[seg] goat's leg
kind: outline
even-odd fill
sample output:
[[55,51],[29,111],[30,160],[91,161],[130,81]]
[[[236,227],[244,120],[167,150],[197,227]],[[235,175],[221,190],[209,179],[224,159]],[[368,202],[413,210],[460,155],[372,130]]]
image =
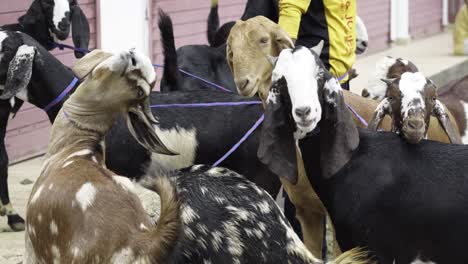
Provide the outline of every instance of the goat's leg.
[[0,177],[0,198],[2,205],[2,209],[0,212],[4,212],[7,216],[8,220],[8,225],[15,231],[23,231],[25,228],[25,222],[23,218],[16,213],[12,205],[9,197],[8,180],[8,162],[9,164],[8,156],[6,151],[5,142],[6,129],[10,112],[7,107],[1,107],[0,112]]

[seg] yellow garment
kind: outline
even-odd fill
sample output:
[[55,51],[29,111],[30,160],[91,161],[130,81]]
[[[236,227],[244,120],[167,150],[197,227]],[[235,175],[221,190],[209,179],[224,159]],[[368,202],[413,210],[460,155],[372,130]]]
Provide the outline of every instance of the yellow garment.
[[[356,35],[356,0],[279,0],[279,20],[278,24],[294,39],[298,39],[301,20],[308,19],[308,16],[325,16],[328,39],[324,42],[329,44],[328,62],[330,65],[330,71],[337,77],[341,77],[351,69],[355,61]],[[322,30],[319,26],[316,28],[301,29],[303,30],[318,31]],[[341,80],[342,83],[348,81],[347,76]],[[323,4],[323,9],[319,10]],[[312,6],[314,7],[312,12]]]
[[465,3],[460,9],[457,15],[455,20],[454,41],[454,51],[455,55],[468,55],[468,9]]

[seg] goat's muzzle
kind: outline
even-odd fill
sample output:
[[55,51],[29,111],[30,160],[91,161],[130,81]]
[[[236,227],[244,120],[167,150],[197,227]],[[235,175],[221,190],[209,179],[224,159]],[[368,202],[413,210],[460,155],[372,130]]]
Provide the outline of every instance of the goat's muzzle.
[[406,140],[407,141],[412,144],[416,144],[420,142],[421,140],[425,138],[426,131],[425,128],[425,121],[423,117],[421,116],[417,116],[419,117],[408,117],[403,123],[402,127],[402,131],[401,131],[403,136]]

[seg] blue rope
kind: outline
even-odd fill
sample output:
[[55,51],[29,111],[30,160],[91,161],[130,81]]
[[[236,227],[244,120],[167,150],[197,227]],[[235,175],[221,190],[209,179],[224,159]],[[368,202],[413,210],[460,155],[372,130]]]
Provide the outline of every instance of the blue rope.
[[78,78],[74,77],[71,83],[61,92],[57,98],[56,98],[51,102],[42,109],[47,112],[53,107],[64,99],[68,94],[75,86],[78,81]]

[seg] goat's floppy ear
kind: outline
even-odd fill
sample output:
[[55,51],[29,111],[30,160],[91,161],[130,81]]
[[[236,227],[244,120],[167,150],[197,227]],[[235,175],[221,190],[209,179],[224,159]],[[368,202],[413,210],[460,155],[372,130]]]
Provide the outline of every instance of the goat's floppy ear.
[[155,119],[152,114],[149,105],[149,96],[144,103],[142,103],[146,105],[138,105],[130,108],[127,115],[127,125],[130,132],[135,139],[144,147],[148,150],[152,152],[168,155],[178,155],[178,153],[174,152],[164,145],[156,133],[154,129],[153,124],[155,124]]
[[295,141],[293,135],[295,127],[293,123],[289,118],[286,112],[287,107],[285,102],[289,96],[287,93],[286,79],[283,77],[273,84],[270,90],[265,111],[265,118],[263,122],[259,147],[257,154],[260,161],[264,164],[275,174],[286,179],[293,184],[296,184],[298,171],[297,166],[297,161],[295,147]]
[[371,120],[368,125],[368,129],[375,131],[377,131],[377,130],[385,116],[391,114],[391,107],[390,103],[387,98],[384,98],[379,104],[374,112],[374,113]]
[[87,76],[90,72],[102,62],[112,56],[114,54],[98,50],[94,50],[88,54],[77,62],[73,68],[73,71],[76,76],[80,79],[82,79]]
[[439,121],[442,126],[447,134],[451,143],[454,144],[462,144],[462,142],[459,134],[455,129],[453,126],[448,114],[447,113],[443,104],[437,99],[432,113]]
[[349,109],[344,100],[340,84],[335,77],[329,78],[328,76],[322,89],[322,104],[323,114],[328,122],[324,122],[320,127],[321,137],[328,137],[328,140],[321,140],[322,149],[327,149],[328,151],[322,153],[321,160],[323,177],[330,177],[340,170],[351,158],[352,154],[359,144],[359,134],[356,125],[353,120]]
[[[88,21],[84,13],[76,3],[74,5],[70,5],[71,13],[72,33],[72,37],[75,47],[87,50],[89,45],[90,35],[90,30]],[[80,58],[84,56],[83,52],[75,51],[75,57]]]
[[319,57],[323,49],[324,45],[324,41],[323,40],[319,40],[321,41],[315,46],[309,49],[314,52],[315,52]]
[[287,32],[280,27],[280,26],[275,24],[274,37],[274,41],[278,49],[278,55],[281,51],[282,50],[288,48],[294,48],[294,44],[292,40],[289,36]]
[[3,92],[0,96],[1,100],[9,99],[13,97],[20,91],[27,88],[32,74],[34,58],[35,57],[36,49],[33,47],[26,45],[21,45],[18,49],[14,57],[10,62],[8,70],[5,84]]

